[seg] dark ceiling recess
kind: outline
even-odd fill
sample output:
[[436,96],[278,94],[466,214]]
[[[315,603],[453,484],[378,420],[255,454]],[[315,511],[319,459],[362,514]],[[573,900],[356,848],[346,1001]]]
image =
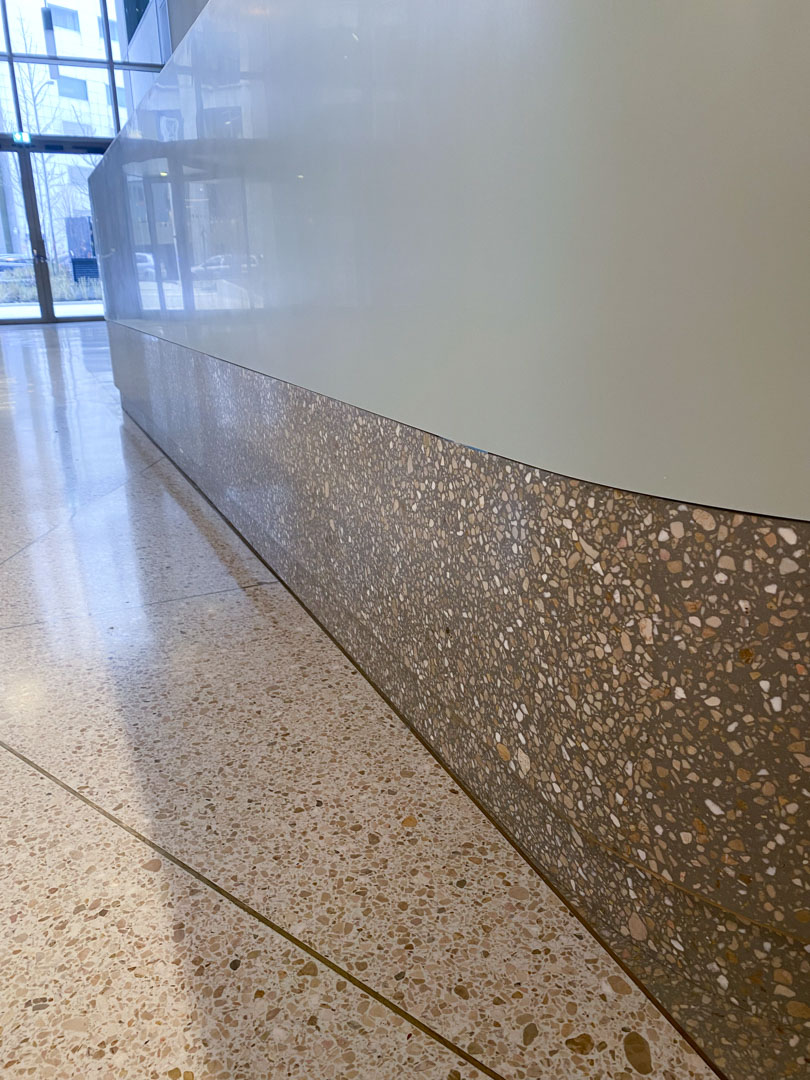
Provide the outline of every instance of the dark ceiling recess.
[[127,32],[127,39],[131,41],[134,33],[148,5],[149,0],[125,0],[124,6]]

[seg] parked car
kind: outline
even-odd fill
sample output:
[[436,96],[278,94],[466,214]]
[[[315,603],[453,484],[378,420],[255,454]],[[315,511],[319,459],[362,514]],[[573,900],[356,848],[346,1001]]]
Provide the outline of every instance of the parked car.
[[135,252],[136,270],[138,279],[144,281],[152,281],[156,280],[156,276],[154,256],[148,252]]
[[32,269],[33,265],[33,257],[15,253],[4,253],[0,255],[0,272],[17,270],[22,269]]
[[258,257],[252,254],[246,259],[239,260],[232,254],[212,255],[200,264],[191,267],[192,277],[201,280],[208,280],[212,281],[239,274],[245,274],[258,265]]

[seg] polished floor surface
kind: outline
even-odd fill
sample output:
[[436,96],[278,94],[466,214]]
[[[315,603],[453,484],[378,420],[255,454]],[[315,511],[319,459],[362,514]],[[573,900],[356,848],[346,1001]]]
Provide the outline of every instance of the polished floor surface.
[[709,1078],[714,1074],[443,771],[315,623],[164,456],[119,409],[103,324],[0,329],[0,885],[0,1067],[8,1077],[260,1080],[269,1077],[457,1080],[479,1078]]

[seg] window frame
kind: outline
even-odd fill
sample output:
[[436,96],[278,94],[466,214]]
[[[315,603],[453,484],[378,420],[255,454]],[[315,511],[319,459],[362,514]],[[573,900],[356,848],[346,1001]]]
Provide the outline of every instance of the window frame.
[[[16,122],[16,132],[25,133],[18,82],[17,63],[47,65],[58,89],[60,78],[76,78],[76,76],[60,76],[59,67],[106,69],[108,100],[112,108],[113,138],[120,132],[122,125],[116,81],[116,73],[130,71],[156,75],[162,70],[162,64],[138,63],[114,59],[112,29],[114,21],[110,19],[106,0],[99,0],[98,27],[104,42],[104,57],[83,57],[58,55],[54,52],[27,53],[13,49],[6,0],[0,0],[0,65],[6,65],[9,72],[14,118]],[[70,32],[80,31],[79,11],[64,4],[46,5],[42,11],[74,12],[76,16],[75,26],[67,27],[54,23],[54,30]],[[67,100],[88,101],[89,97],[78,97],[58,93]],[[0,131],[0,138],[14,136],[14,131]],[[102,140],[111,141],[110,136],[106,134],[97,137]],[[35,138],[42,134],[32,132],[30,137]],[[46,33],[46,48],[49,41]]]

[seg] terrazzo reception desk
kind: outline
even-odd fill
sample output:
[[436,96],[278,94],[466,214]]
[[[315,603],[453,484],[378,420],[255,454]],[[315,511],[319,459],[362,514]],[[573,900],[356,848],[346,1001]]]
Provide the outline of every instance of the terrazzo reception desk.
[[659,3],[589,0],[211,0],[90,181],[116,377],[125,407],[282,577],[512,840],[724,1074],[736,1080],[806,1076],[810,1067],[810,899],[807,870],[810,463],[810,264],[805,205],[810,176],[810,8],[804,0],[682,0]]

